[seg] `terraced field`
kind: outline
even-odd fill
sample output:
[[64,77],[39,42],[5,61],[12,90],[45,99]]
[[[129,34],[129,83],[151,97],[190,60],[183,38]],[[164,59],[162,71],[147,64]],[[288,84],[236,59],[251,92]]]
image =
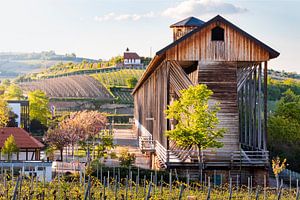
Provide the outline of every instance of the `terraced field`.
[[39,90],[37,89],[44,91],[48,97],[53,98],[80,99],[95,99],[112,100],[113,98],[109,91],[98,81],[93,78],[89,76],[81,75],[77,75],[79,76],[74,76],[54,78],[35,81],[33,82],[24,82],[19,84],[22,89],[26,92],[30,91]]

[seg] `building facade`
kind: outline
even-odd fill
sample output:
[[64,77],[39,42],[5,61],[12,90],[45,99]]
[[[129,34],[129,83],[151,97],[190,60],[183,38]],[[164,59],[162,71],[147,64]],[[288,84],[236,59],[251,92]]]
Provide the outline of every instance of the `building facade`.
[[136,133],[139,137],[141,149],[150,154],[153,159],[152,168],[156,167],[160,168],[197,169],[198,164],[197,157],[198,152],[194,147],[184,148],[178,146],[175,141],[169,140],[164,133],[174,127],[165,116],[164,111],[170,103],[180,97],[180,90],[185,89],[192,85],[205,84],[214,92],[211,101],[218,102],[221,109],[217,115],[220,121],[219,126],[227,130],[223,138],[219,140],[225,145],[219,149],[207,149],[202,152],[204,170],[208,173],[226,172],[228,177],[236,175],[244,182],[248,176],[258,177],[257,182],[262,181],[262,174],[266,175],[269,164],[267,146],[267,64],[269,60],[278,57],[279,53],[239,28],[219,15],[206,22],[191,17],[172,25],[174,42],[158,51],[139,81],[133,92],[135,108],[134,113],[136,128]]

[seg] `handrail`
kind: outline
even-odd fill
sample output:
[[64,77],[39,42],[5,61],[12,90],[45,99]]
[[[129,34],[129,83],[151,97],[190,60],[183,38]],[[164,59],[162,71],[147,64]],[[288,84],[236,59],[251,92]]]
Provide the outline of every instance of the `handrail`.
[[160,159],[165,163],[167,163],[167,159],[168,155],[167,156],[168,152],[167,149],[164,147],[156,140],[155,143],[155,147],[156,153],[159,158]]

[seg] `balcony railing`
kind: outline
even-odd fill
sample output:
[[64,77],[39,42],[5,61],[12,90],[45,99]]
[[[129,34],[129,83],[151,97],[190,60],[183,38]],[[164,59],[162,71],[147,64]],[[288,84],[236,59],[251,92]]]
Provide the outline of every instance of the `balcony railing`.
[[[205,167],[214,166],[267,166],[269,163],[269,152],[264,150],[258,151],[246,151],[242,150],[238,151],[225,150],[221,149],[217,149],[215,150],[205,150],[201,151],[201,158],[203,163]],[[192,165],[197,165],[199,158],[199,152],[195,150],[190,149],[186,150],[168,150],[164,147],[157,141],[155,141],[155,152],[159,159],[163,162],[168,166],[185,164]]]
[[155,144],[153,138],[152,140],[152,136],[139,136],[139,146],[141,151],[144,152],[149,151],[147,152],[151,151],[149,152],[155,151]]

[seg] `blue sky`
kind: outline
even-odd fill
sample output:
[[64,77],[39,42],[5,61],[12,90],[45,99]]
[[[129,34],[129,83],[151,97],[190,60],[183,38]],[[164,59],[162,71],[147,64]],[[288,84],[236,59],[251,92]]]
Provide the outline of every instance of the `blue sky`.
[[171,42],[172,34],[169,25],[185,17],[194,16],[206,21],[218,14],[223,16],[244,30],[280,52],[281,54],[278,58],[270,62],[270,66],[275,69],[300,72],[300,65],[298,59],[300,55],[300,5],[300,1],[251,1],[188,0],[62,0],[0,0],[0,51],[35,52],[50,50],[55,50],[58,54],[75,53],[80,56],[98,59],[106,59],[112,56],[121,54],[128,46],[130,50],[135,51],[144,56],[149,56],[151,48],[153,54]]

